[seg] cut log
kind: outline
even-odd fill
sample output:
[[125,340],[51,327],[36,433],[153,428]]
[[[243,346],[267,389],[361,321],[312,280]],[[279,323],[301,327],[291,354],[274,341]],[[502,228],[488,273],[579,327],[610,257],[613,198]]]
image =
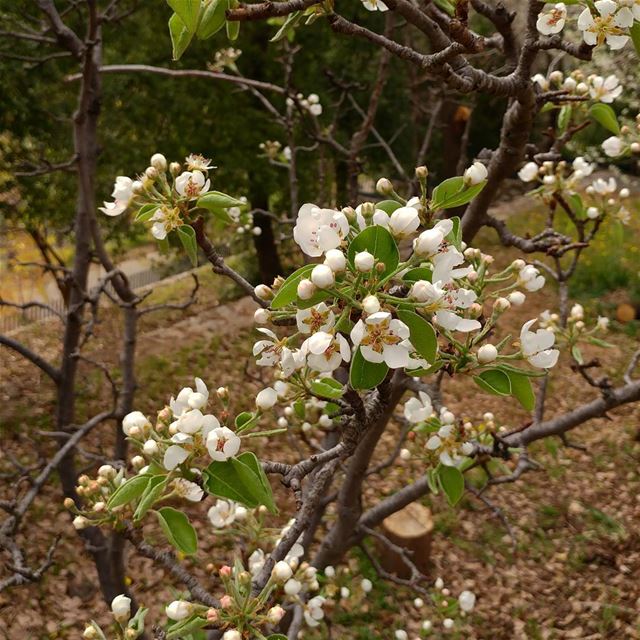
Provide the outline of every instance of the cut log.
[[[393,514],[382,522],[382,533],[394,544],[408,551],[410,559],[422,573],[427,573],[429,568],[431,543],[433,531],[433,521],[430,509],[418,503],[412,503],[403,509]],[[378,551],[382,567],[387,571],[403,578],[411,578],[411,570],[403,559],[401,554],[394,551],[378,539]]]

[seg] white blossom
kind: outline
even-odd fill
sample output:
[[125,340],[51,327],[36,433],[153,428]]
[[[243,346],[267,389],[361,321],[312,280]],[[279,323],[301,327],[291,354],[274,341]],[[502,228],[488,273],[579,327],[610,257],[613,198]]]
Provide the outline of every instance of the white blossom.
[[611,103],[621,95],[623,88],[616,75],[611,74],[605,78],[598,76],[594,76],[590,78],[590,83],[589,92],[591,97],[604,103]]
[[404,417],[411,423],[416,424],[427,420],[432,413],[433,410],[431,400],[428,394],[420,390],[418,398],[414,397],[410,398],[404,405]]
[[518,276],[518,285],[524,287],[527,291],[534,292],[542,288],[545,283],[545,278],[540,273],[538,269],[532,265],[527,265],[521,269]]
[[104,206],[99,208],[105,214],[113,217],[121,214],[126,210],[133,195],[134,181],[130,178],[126,176],[117,176],[112,193],[113,202],[103,202]]
[[375,257],[369,252],[367,251],[357,252],[354,258],[354,263],[357,270],[361,272],[366,272],[370,271],[373,267],[375,263]]
[[131,599],[123,594],[119,594],[111,601],[111,610],[114,617],[118,622],[123,623],[129,619],[131,612]]
[[565,24],[567,13],[566,5],[563,3],[559,3],[548,7],[539,14],[536,25],[538,32],[544,35],[550,35],[559,33],[563,28]]
[[526,322],[523,326],[520,335],[521,348],[522,353],[529,363],[538,368],[550,368],[556,365],[560,351],[551,348],[555,341],[555,333],[546,329],[539,329],[534,332],[529,329],[537,321],[533,319]]
[[[235,502],[226,500],[218,499],[215,504],[208,510],[207,515],[212,525],[216,528],[224,528],[232,524],[237,519],[237,510],[238,506]],[[264,555],[262,560],[264,563]]]
[[209,396],[209,392],[205,384],[201,378],[195,377],[195,391],[190,387],[185,387],[180,391],[175,399],[172,397],[169,405],[174,417],[178,417],[191,409],[201,409],[205,407],[208,401]]
[[168,618],[177,621],[183,620],[191,616],[193,609],[192,603],[182,600],[177,600],[172,602],[165,608],[165,612]]
[[175,181],[175,188],[177,193],[181,196],[190,199],[194,199],[207,192],[210,186],[210,180],[206,178],[202,171],[198,170],[184,172],[177,177]]
[[463,178],[466,185],[476,185],[486,180],[488,175],[488,171],[486,167],[483,163],[476,161],[464,171]]
[[278,397],[277,392],[272,387],[267,387],[259,392],[256,397],[255,403],[257,408],[261,410],[266,410],[270,409],[277,403]]
[[[143,413],[139,411],[132,411],[123,418],[122,424],[122,428],[125,435],[130,436],[132,435],[132,429],[133,429],[138,429],[140,433],[144,431],[147,428],[151,426],[151,424]],[[134,434],[137,432],[134,430]]]
[[623,48],[629,39],[624,30],[633,24],[634,18],[632,11],[627,7],[621,7],[613,0],[597,0],[594,4],[598,15],[593,15],[588,7],[583,10],[578,19],[577,26],[583,33],[583,40],[590,45],[602,45],[605,41],[612,50]]
[[293,572],[289,564],[285,561],[278,561],[275,565],[272,570],[272,576],[277,582],[284,583],[289,580],[292,576]]
[[173,444],[166,449],[163,459],[163,466],[170,471],[176,468],[180,464],[184,462],[189,456],[189,452],[181,446]]
[[240,438],[229,428],[224,426],[213,429],[208,435],[206,439],[206,446],[210,456],[215,461],[224,461],[236,455],[240,448],[241,442]]
[[498,354],[497,348],[491,344],[485,344],[480,347],[477,355],[478,361],[482,364],[486,364],[493,361],[497,358]]
[[418,228],[420,224],[420,220],[418,212],[414,207],[409,206],[405,206],[397,209],[393,212],[389,218],[388,226],[390,231],[394,237],[399,238],[407,237],[415,232]]
[[530,182],[537,179],[539,174],[539,167],[536,163],[531,161],[525,164],[518,172],[518,177],[524,182]]
[[380,311],[358,321],[351,331],[351,339],[355,346],[359,347],[365,360],[376,363],[384,362],[391,368],[401,368],[407,365],[411,346],[408,339],[410,334],[409,329],[406,324],[397,319],[392,319],[391,313]]
[[461,592],[458,598],[459,605],[461,610],[467,613],[471,612],[475,606],[476,598],[475,594],[470,591],[466,590]]
[[619,137],[615,136],[611,136],[604,140],[601,145],[603,150],[607,156],[612,157],[618,157],[624,152],[625,148],[625,144]]
[[322,209],[311,203],[301,205],[293,232],[294,240],[301,248],[304,253],[312,257],[316,257],[331,249],[335,249],[339,247],[342,241],[349,231],[349,224],[345,215],[341,212],[330,209]]
[[387,5],[381,0],[361,0],[365,8],[370,11],[379,11],[383,12],[388,10]]
[[321,289],[326,289],[332,287],[335,283],[335,277],[331,268],[325,264],[317,264],[312,270],[310,279],[315,286]]
[[325,257],[324,263],[331,268],[334,273],[338,273],[344,271],[346,268],[346,258],[343,252],[338,249],[331,249],[326,252]]
[[438,222],[432,229],[423,231],[414,241],[413,245],[413,249],[416,254],[421,257],[428,257],[433,255],[437,252],[444,241],[445,237],[450,233],[453,228],[453,221],[446,219]]
[[342,361],[349,362],[351,355],[350,347],[346,339],[340,333],[334,334],[323,331],[318,331],[305,340],[301,347],[301,353],[306,356],[308,366],[313,369],[320,372],[329,372],[334,370],[340,366]]
[[197,484],[183,478],[178,478],[173,481],[173,486],[174,490],[178,496],[193,502],[200,502],[204,495],[203,489]]
[[318,626],[320,621],[324,618],[324,612],[322,608],[326,599],[321,596],[315,596],[308,601],[305,606],[304,615],[305,620],[308,626],[313,627]]

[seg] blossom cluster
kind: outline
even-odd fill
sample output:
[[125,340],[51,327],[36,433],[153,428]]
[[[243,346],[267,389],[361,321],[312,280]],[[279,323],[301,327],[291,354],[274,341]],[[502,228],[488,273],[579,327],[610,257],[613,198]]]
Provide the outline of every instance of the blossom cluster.
[[548,205],[554,202],[558,197],[571,196],[572,200],[566,205],[571,207],[572,214],[584,219],[597,220],[609,216],[627,223],[630,214],[624,203],[631,193],[627,187],[619,188],[616,179],[612,177],[604,178],[600,177],[593,179],[585,186],[585,178],[589,178],[595,169],[596,165],[587,161],[584,157],[578,156],[570,163],[563,161],[558,162],[546,161],[539,164],[534,161],[527,162],[518,172],[518,177],[524,182],[538,185],[530,193],[539,197]]
[[[554,70],[546,76],[539,73],[532,77],[532,81],[544,92],[553,91],[561,91],[569,98],[579,98],[587,102],[601,102],[609,105],[622,94],[623,87],[619,79],[614,73],[605,77],[595,74],[585,75],[582,70],[577,69],[566,75],[560,70]],[[563,104],[562,96],[558,96],[558,103]],[[575,100],[566,100],[570,104],[576,104]]]
[[617,158],[625,155],[629,153],[640,154],[640,113],[635,116],[635,122],[632,126],[628,125],[621,126],[619,134],[609,137],[603,141],[601,146],[606,155],[613,158]]
[[[576,23],[585,43],[592,46],[599,46],[605,43],[610,49],[615,50],[623,48],[630,39],[629,29],[633,26],[634,21],[640,21],[640,5],[634,0],[597,0],[592,3],[588,2],[578,3],[581,7]],[[560,33],[565,26],[569,9],[564,2],[546,5],[539,15],[536,24],[538,32],[546,36],[550,36]]]

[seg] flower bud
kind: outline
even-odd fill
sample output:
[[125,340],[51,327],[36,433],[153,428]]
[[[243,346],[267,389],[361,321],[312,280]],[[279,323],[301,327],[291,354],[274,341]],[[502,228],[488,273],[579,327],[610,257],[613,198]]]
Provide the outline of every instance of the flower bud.
[[145,176],[151,180],[154,181],[158,178],[158,171],[155,167],[151,166],[145,170]]
[[638,142],[632,142],[630,146],[631,151],[634,153],[640,153],[640,143]]
[[346,268],[346,258],[343,252],[338,249],[331,249],[326,252],[324,264],[328,266],[334,273],[338,273],[344,271]]
[[301,592],[302,584],[297,580],[292,578],[287,580],[284,586],[284,590],[287,595],[294,596]]
[[267,410],[272,408],[276,404],[277,400],[277,393],[274,388],[269,387],[262,390],[257,394],[255,402],[256,406],[259,410]]
[[361,272],[366,272],[371,271],[375,263],[375,259],[373,255],[367,251],[357,252],[354,259],[354,263],[357,270]]
[[380,178],[377,182],[376,187],[377,192],[383,195],[390,195],[393,191],[393,186],[391,182],[386,178]]
[[409,449],[403,448],[400,452],[399,456],[401,460],[405,461],[409,461],[411,458],[411,453]]
[[280,605],[276,605],[270,609],[267,613],[267,619],[270,624],[275,625],[279,623],[285,615],[285,611]]
[[138,470],[145,466],[147,464],[146,463],[145,459],[141,456],[134,456],[131,461],[131,464],[134,469]]
[[511,304],[508,299],[503,297],[499,297],[501,298],[496,299],[494,303],[493,307],[496,311],[500,312],[508,310],[510,308]]
[[132,193],[137,194],[141,194],[143,193],[145,189],[144,184],[139,180],[137,180],[133,182],[131,187]]
[[441,229],[433,228],[422,232],[414,241],[413,249],[417,256],[429,256],[434,254],[438,250],[444,239],[444,236]]
[[472,611],[475,605],[476,597],[474,593],[466,590],[461,592],[458,599],[460,609],[466,613],[468,613]]
[[151,156],[150,165],[155,168],[158,172],[162,172],[166,171],[167,165],[167,161],[164,155],[160,153],[156,153]]
[[436,589],[441,590],[444,586],[444,582],[442,578],[440,577],[438,577],[435,582],[434,584]]
[[302,300],[308,300],[314,295],[316,291],[316,287],[312,281],[304,277],[298,284],[297,289],[297,296]]
[[[108,479],[113,479],[117,474],[116,469],[111,465],[102,465],[98,470],[98,476],[104,477]],[[79,480],[83,484],[81,481],[82,479],[82,475]]]
[[262,300],[270,300],[273,296],[273,292],[267,285],[261,284],[255,287],[254,292],[257,297]]
[[362,304],[364,311],[368,314],[372,314],[378,312],[380,309],[380,303],[378,299],[375,295],[368,295],[363,299]]
[[425,180],[428,176],[429,172],[427,167],[423,165],[421,165],[415,169],[415,175],[418,180]]
[[450,618],[445,618],[443,621],[443,627],[448,630],[450,630],[454,625],[454,620]]
[[116,621],[122,624],[129,620],[131,612],[131,599],[122,594],[120,594],[113,599],[111,605],[111,610]]
[[220,604],[223,609],[227,609],[231,607],[232,606],[234,601],[232,597],[230,595],[226,594],[220,598]]
[[96,630],[93,626],[89,626],[87,627],[86,627],[83,633],[83,638],[87,639],[88,640],[93,640],[99,637],[97,632]]
[[97,513],[100,513],[106,510],[106,503],[102,501],[97,501],[93,506],[93,511]]
[[158,445],[156,441],[150,439],[145,442],[143,446],[143,451],[146,455],[151,456],[156,455],[159,449]]
[[90,524],[89,520],[83,516],[77,516],[72,520],[73,527],[77,530],[82,530],[87,528]]
[[168,618],[176,621],[180,621],[186,619],[192,614],[193,606],[190,602],[182,600],[177,600],[172,602],[165,608],[165,612]]
[[254,313],[254,321],[258,324],[267,324],[270,318],[270,313],[267,309],[259,308]]
[[272,571],[272,577],[277,581],[283,583],[290,579],[293,573],[291,568],[287,562],[283,561],[278,561],[275,565]]
[[630,190],[627,188],[622,188],[619,192],[619,197],[623,199],[628,198],[630,195]]
[[207,610],[206,615],[207,621],[212,624],[217,622],[219,618],[219,616],[218,612],[215,608],[211,608]]
[[589,219],[595,219],[599,217],[600,213],[600,212],[598,208],[593,206],[587,208],[586,214]]
[[519,291],[513,291],[507,296],[507,300],[514,306],[520,306],[524,303],[526,298],[525,294]]
[[497,348],[491,344],[486,344],[481,346],[477,354],[478,361],[482,364],[485,364],[493,361],[497,358],[498,354]]
[[327,289],[334,285],[335,281],[335,276],[331,268],[325,264],[319,264],[314,267],[311,273],[311,280],[314,285],[321,289]]
[[352,207],[348,206],[343,208],[342,207],[341,211],[345,216],[349,222],[353,222],[357,218],[355,210]]
[[175,176],[179,174],[181,171],[181,167],[180,163],[174,162],[172,162],[169,166],[170,173]]
[[222,637],[222,640],[242,640],[242,636],[239,631],[238,631],[234,629],[226,630]]
[[227,388],[223,386],[220,386],[216,391],[216,393],[219,399],[223,400],[227,400],[229,397],[229,393]]
[[350,594],[350,590],[346,587],[341,587],[340,592],[341,598],[345,599],[349,598]]
[[74,508],[75,508],[75,503],[73,499],[69,497],[65,498],[63,503],[65,508],[70,510]]
[[522,259],[516,259],[511,263],[510,267],[511,269],[516,271],[520,271],[526,266],[526,262]]
[[372,590],[373,586],[372,581],[366,578],[364,579],[363,579],[361,583],[361,587],[364,593],[368,593]]
[[465,170],[463,177],[464,183],[470,186],[476,185],[487,179],[488,173],[487,168],[480,162],[474,162],[470,167]]

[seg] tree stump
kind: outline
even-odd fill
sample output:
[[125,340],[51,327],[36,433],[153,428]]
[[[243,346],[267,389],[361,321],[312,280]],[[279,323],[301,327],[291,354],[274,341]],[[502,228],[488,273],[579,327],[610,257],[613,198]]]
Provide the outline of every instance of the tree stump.
[[[410,503],[408,506],[385,519],[382,524],[382,533],[394,544],[409,551],[409,558],[421,572],[426,574],[429,568],[430,554],[433,526],[433,521],[430,509],[418,503]],[[395,552],[378,539],[378,551],[382,567],[387,571],[401,578],[411,578],[411,571],[402,557],[400,553]]]

